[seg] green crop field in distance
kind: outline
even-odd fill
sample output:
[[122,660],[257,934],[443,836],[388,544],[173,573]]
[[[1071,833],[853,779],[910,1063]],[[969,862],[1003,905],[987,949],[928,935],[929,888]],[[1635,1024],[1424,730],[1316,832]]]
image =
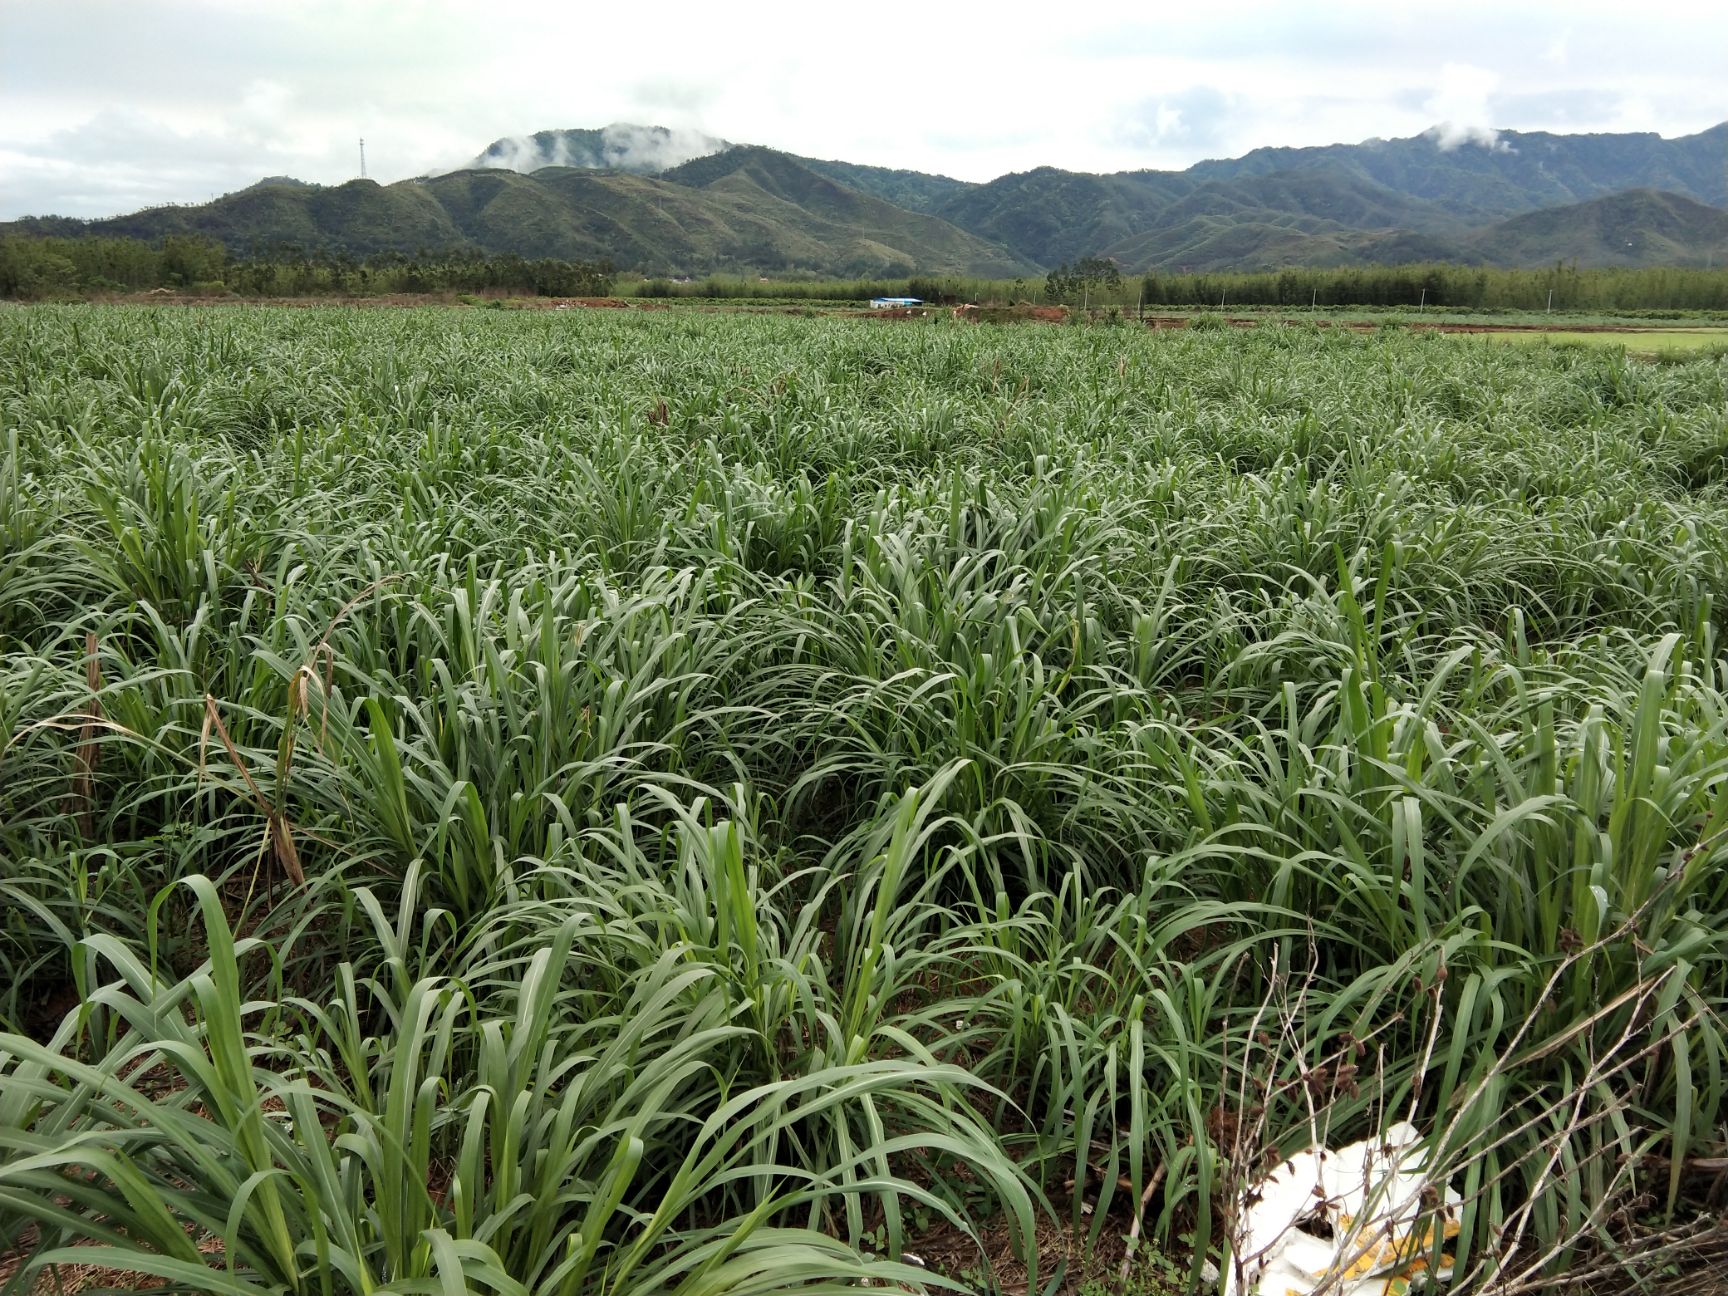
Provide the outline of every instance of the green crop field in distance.
[[1530,1284],[1602,1265],[1680,1264],[1714,1221],[1709,1172],[1724,1145],[1728,902],[1728,361],[1715,354],[1649,365],[1616,348],[1470,345],[1405,329],[994,327],[764,314],[43,306],[0,311],[0,1288],[49,1290],[76,1263],[203,1292],[802,1293],[1111,1281],[1136,1247],[1189,1289],[1231,1253],[1231,1202],[1278,1157],[1414,1122],[1433,1177],[1463,1194],[1451,1249],[1460,1281]]
[[1506,331],[1469,335],[1474,338],[1486,338],[1496,341],[1509,341],[1523,344],[1576,345],[1599,347],[1623,347],[1629,351],[1643,353],[1674,350],[1699,350],[1728,347],[1728,328],[1662,329],[1633,329],[1570,331],[1562,328],[1551,331]]

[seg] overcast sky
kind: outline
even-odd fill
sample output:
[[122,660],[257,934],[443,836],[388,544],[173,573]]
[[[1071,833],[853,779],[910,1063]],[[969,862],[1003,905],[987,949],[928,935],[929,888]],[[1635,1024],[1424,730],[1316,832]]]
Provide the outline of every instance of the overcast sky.
[[1047,164],[1082,170],[1173,168],[1270,144],[1303,145],[1415,134],[1444,121],[1458,134],[1501,128],[1688,134],[1728,118],[1728,3],[1517,3],[1203,3],[945,4],[938,0],[819,3],[392,0],[0,0],[0,214],[109,215],[164,201],[203,201],[272,173],[334,183],[358,174],[357,138],[366,137],[368,173],[384,182],[454,167],[497,137],[625,120],[693,130],[816,156],[934,171],[976,180]]

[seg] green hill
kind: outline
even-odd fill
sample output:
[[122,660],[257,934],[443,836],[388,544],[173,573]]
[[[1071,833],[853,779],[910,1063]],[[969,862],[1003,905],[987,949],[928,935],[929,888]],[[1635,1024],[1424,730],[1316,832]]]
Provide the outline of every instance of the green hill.
[[998,243],[1041,265],[1049,266],[1103,251],[1154,227],[1165,208],[1194,189],[1196,182],[1177,172],[1143,172],[1097,175],[1047,167],[1008,175],[962,193],[938,208],[936,213],[956,225]]
[[850,163],[842,161],[795,157],[796,161],[815,172],[850,188],[885,200],[907,210],[928,213],[977,186],[943,175]]
[[1526,213],[1477,232],[1469,241],[1470,250],[1483,261],[1502,266],[1526,266],[1563,260],[1591,266],[1699,266],[1728,264],[1728,211],[1699,203],[1679,194],[1649,190],[1634,190],[1567,206]]
[[1564,261],[1586,266],[1699,266],[1728,264],[1728,213],[1677,194],[1639,190],[1528,213],[1473,230],[1352,229],[1335,222],[1271,221],[1261,213],[1237,213],[1235,220],[1214,214],[1165,225],[1109,250],[1120,263],[1140,268],[1182,272],[1271,269],[1297,265],[1332,266],[1441,261],[1512,268],[1542,266]]
[[1653,133],[1559,135],[1546,132],[1499,131],[1492,147],[1470,142],[1446,147],[1434,131],[1409,138],[1303,148],[1261,148],[1236,159],[1201,161],[1185,173],[1203,179],[1231,179],[1297,170],[1318,170],[1333,174],[1349,174],[1411,197],[1429,200],[1456,216],[1477,221],[1586,200],[1631,189],[1660,189],[1714,205],[1728,204],[1728,122],[1692,135],[1667,140]]
[[1463,243],[1442,237],[1401,230],[1363,231],[1339,228],[1308,230],[1258,221],[1200,217],[1171,228],[1162,228],[1112,253],[1119,262],[1140,269],[1185,273],[1279,269],[1295,266],[1335,266],[1439,261],[1455,262],[1475,259]]
[[803,157],[692,133],[619,123],[597,130],[561,130],[493,142],[469,169],[384,186],[366,180],[321,187],[277,176],[203,205],[163,207],[95,222],[43,216],[0,227],[0,233],[207,236],[240,253],[288,246],[356,254],[465,250],[611,262],[650,274],[767,271],[853,277],[929,273],[1012,278],[1092,255],[1110,256],[1126,270],[1238,270],[1436,259],[1484,264],[1683,265],[1722,263],[1728,199],[1728,123],[1672,141],[1650,134],[1564,136],[1503,131],[1495,141],[1444,145],[1436,135],[1300,149],[1258,149],[1235,160],[1202,162],[1182,172],[1132,171],[1101,175],[1043,167],[977,184],[925,173]]
[[1404,228],[1439,233],[1459,230],[1461,222],[1435,204],[1351,175],[1293,170],[1229,181],[1207,180],[1161,211],[1159,224],[1171,224],[1197,216],[1227,217],[1242,220],[1264,220],[1307,230]]
[[576,260],[601,260],[652,273],[770,270],[845,277],[932,273],[1003,278],[1037,271],[1034,264],[934,216],[910,211],[817,174],[788,155],[765,149],[735,148],[653,177],[557,166],[527,176],[505,168],[460,171],[386,186],[359,180],[328,188],[298,184],[261,184],[198,206],[163,207],[100,221],[28,220],[2,228],[11,232],[124,236],[152,239],[194,233],[218,240],[237,253],[288,246],[362,254],[467,249]]
[[1105,254],[1132,268],[1200,271],[1277,268],[1297,264],[1347,264],[1391,250],[1390,232],[1401,234],[1400,252],[1421,252],[1420,259],[1451,259],[1457,252],[1455,241],[1465,228],[1432,205],[1357,178],[1293,171],[1237,180],[1204,182],[1182,197],[1161,207],[1149,228],[1106,249]]
[[219,241],[235,252],[289,245],[369,255],[382,252],[455,247],[465,242],[448,215],[428,190],[413,182],[383,186],[371,180],[355,180],[330,188],[299,183],[260,183],[204,204],[160,207],[108,219],[72,223],[59,218],[30,218],[0,227],[3,231],[69,236],[79,234],[157,239],[170,235],[196,234]]
[[[598,129],[566,128],[495,140],[463,169],[508,169],[528,175],[549,167],[623,171],[634,174],[656,175],[684,163],[735,147],[726,141],[694,131],[674,131],[663,127],[617,123]],[[855,190],[885,200],[907,210],[927,212],[973,186],[950,177],[907,170],[788,155],[808,169]]]
[[1002,278],[1035,270],[1037,265],[935,216],[906,209],[817,173],[790,155],[760,147],[736,147],[665,172],[661,180],[695,189],[704,195],[817,240],[827,250],[813,249],[806,256],[821,256],[849,267],[847,273],[893,273],[896,264],[906,269]]
[[[1728,130],[1728,124],[1672,142],[1653,135],[1571,137],[1506,133],[1499,148],[1470,143],[1445,150],[1431,137],[1312,149],[1264,149],[1229,163],[1204,162],[1184,172],[1130,172],[1095,176],[1046,168],[1005,176],[962,193],[936,210],[949,220],[1046,266],[1090,254],[1109,255],[1126,269],[1215,271],[1436,259],[1520,266],[1572,259],[1590,265],[1704,264],[1724,257],[1707,202],[1728,202]],[[1646,177],[1663,177],[1671,190],[1657,195],[1648,185],[1627,193]]]

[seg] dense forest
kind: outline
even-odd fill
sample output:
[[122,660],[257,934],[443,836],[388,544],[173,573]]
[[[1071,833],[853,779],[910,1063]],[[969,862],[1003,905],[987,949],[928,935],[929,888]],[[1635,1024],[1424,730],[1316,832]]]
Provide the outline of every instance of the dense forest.
[[386,253],[364,258],[308,251],[293,245],[264,249],[248,257],[232,257],[218,241],[193,236],[169,236],[157,242],[122,238],[0,237],[0,297],[47,299],[164,289],[206,296],[332,296],[497,291],[532,296],[599,296],[611,292],[613,271],[611,264],[456,252]]

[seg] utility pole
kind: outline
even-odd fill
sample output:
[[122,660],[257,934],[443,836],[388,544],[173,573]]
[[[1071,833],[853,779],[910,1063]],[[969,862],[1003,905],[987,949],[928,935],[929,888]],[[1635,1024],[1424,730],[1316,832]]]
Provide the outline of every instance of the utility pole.
[[360,175],[361,180],[367,178],[366,172],[365,155],[365,142],[362,136],[359,141]]

